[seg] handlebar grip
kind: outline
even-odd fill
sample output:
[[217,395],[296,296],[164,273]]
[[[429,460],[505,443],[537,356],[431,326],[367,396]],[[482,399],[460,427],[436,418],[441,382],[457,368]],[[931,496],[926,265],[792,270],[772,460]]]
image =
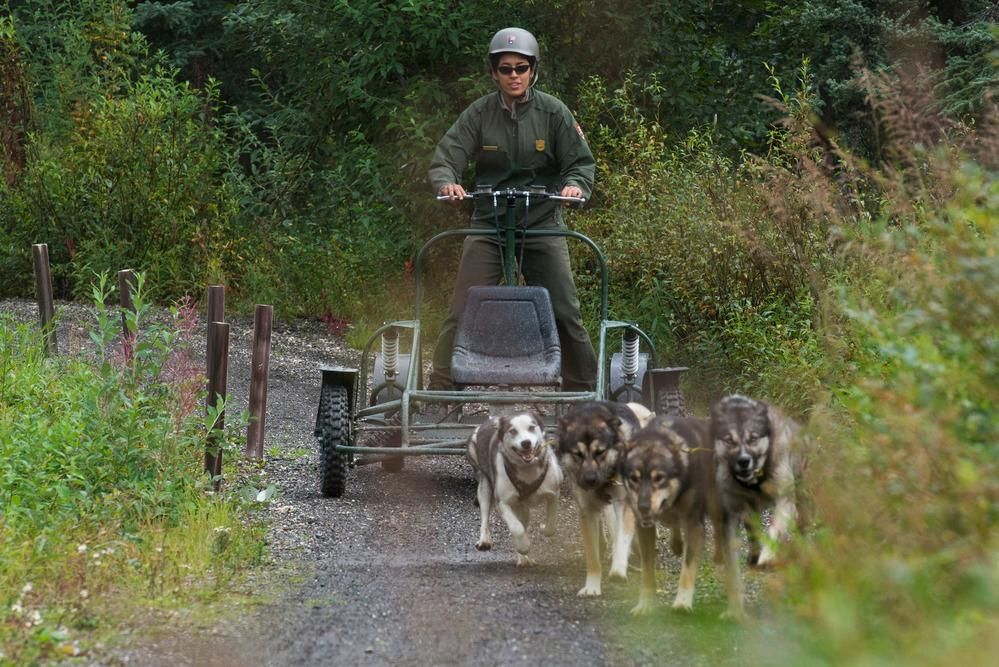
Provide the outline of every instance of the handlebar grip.
[[[483,191],[477,191],[467,192],[461,199],[467,200],[479,197],[485,197],[501,199],[508,197],[511,193],[518,198],[531,197],[554,200],[583,205],[588,200],[583,197],[570,197],[547,192],[533,193],[526,191],[509,189],[511,190]],[[448,195],[436,195],[436,200],[441,201],[451,201],[452,197]]]

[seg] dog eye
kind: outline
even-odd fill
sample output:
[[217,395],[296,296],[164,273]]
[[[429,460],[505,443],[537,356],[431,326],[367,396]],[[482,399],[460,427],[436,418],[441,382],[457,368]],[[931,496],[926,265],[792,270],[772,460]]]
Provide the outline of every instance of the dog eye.
[[593,457],[598,459],[603,458],[606,453],[607,450],[603,449],[601,449],[593,451]]
[[637,486],[641,480],[641,473],[637,471],[633,471],[627,478],[630,483]]
[[666,477],[663,473],[656,471],[651,476],[652,483],[656,485],[661,485],[665,481]]

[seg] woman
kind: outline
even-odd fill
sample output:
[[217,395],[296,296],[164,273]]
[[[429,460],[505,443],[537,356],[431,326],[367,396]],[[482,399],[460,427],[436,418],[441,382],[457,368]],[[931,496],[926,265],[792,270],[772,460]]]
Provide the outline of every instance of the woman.
[[[470,161],[475,163],[475,182],[498,189],[540,186],[568,197],[590,198],[595,169],[594,159],[581,129],[566,106],[556,98],[533,88],[537,80],[540,55],[537,41],[529,31],[513,27],[498,31],[490,42],[488,60],[496,91],[480,98],[466,108],[438,144],[428,174],[437,193],[459,202],[467,193],[459,181]],[[562,350],[562,388],[567,391],[593,390],[596,377],[596,357],[589,337],[583,326],[565,237],[531,237],[525,241],[521,271],[527,284],[545,286],[551,298]],[[466,237],[451,304],[434,352],[430,389],[451,389],[450,362],[457,324],[464,308],[467,288],[477,285],[497,285],[502,279],[502,260],[494,239],[486,237]],[[532,204],[525,224],[530,228],[564,228],[561,206],[554,199]],[[491,200],[477,200],[472,217],[472,227],[491,227],[504,216],[505,201],[498,202],[498,211]]]

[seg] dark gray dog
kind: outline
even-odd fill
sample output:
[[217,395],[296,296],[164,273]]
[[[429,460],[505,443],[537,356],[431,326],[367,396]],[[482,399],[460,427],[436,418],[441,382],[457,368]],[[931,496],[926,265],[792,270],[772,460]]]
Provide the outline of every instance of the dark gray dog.
[[[803,468],[803,460],[793,448],[798,439],[799,426],[767,403],[736,394],[722,398],[712,406],[710,432],[716,458],[716,479],[726,517],[727,549],[725,556],[726,566],[733,575],[730,579],[730,596],[742,597],[742,583],[736,556],[738,523],[745,525],[751,542],[749,564],[769,568],[775,561],[777,544],[788,536],[791,525],[800,519],[797,498],[797,480]],[[773,510],[766,537],[761,546],[759,514],[768,508]]]

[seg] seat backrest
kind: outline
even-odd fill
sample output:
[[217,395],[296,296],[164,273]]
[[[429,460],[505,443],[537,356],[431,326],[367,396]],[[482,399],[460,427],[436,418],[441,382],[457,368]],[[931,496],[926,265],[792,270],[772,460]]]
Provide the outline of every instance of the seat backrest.
[[561,372],[561,351],[551,302],[547,289],[536,286],[476,286],[469,289],[465,307],[457,330],[452,358],[452,380],[459,385],[559,385]]

